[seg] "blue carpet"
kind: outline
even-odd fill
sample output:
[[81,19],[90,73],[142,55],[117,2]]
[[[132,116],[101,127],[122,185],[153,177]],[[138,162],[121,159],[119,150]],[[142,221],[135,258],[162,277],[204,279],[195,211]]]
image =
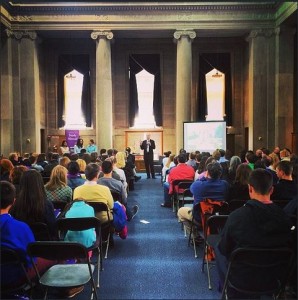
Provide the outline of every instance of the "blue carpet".
[[[135,190],[129,192],[128,204],[131,208],[135,204],[139,205],[139,211],[135,218],[128,225],[128,236],[126,240],[122,240],[118,237],[114,236],[115,246],[108,252],[108,258],[104,260],[104,270],[101,274],[101,285],[99,292],[99,299],[219,299],[221,294],[217,292],[217,279],[216,268],[211,269],[213,290],[208,290],[207,274],[201,272],[202,246],[198,247],[198,259],[195,258],[193,248],[187,246],[187,241],[174,213],[168,208],[159,207],[163,200],[163,189],[159,177],[155,179],[145,179],[146,175],[141,173],[142,179],[135,184]],[[90,288],[86,285],[84,291],[73,299],[88,299],[90,295]],[[143,220],[150,223],[145,224],[141,222]]]

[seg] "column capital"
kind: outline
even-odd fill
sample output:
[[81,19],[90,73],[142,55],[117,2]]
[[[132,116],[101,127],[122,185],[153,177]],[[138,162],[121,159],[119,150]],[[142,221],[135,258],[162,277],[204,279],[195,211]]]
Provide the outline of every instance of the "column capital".
[[24,38],[28,38],[32,40],[36,40],[37,38],[37,33],[34,31],[25,31],[11,30],[7,29],[5,30],[8,37],[12,37],[18,40],[20,40]]
[[104,38],[108,40],[112,40],[113,38],[113,33],[110,31],[93,31],[91,34],[91,38],[95,40],[99,39]]
[[274,28],[272,29],[260,29],[252,30],[249,34],[246,39],[246,41],[248,41],[254,38],[259,37],[264,37],[268,38],[273,36],[279,34],[279,29]]
[[185,36],[192,40],[196,37],[196,32],[192,30],[178,30],[174,32],[174,37],[177,41],[178,40],[183,36]]

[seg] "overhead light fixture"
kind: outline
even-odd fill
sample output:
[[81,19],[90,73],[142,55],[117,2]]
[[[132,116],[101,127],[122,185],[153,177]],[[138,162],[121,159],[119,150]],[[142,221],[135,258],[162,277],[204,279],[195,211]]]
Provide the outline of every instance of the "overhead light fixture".
[[217,70],[216,73],[211,76],[214,78],[218,78],[222,77],[222,74],[219,74]]

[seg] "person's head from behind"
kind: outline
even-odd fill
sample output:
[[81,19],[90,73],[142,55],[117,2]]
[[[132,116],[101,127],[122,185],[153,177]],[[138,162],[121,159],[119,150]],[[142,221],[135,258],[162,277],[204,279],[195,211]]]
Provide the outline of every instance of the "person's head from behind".
[[249,192],[251,200],[257,196],[270,196],[273,190],[272,186],[273,184],[273,178],[271,174],[271,173],[264,169],[258,168],[252,171],[249,177],[248,183],[249,187]]
[[9,209],[13,204],[16,196],[16,192],[15,188],[12,183],[11,183],[7,181],[0,181],[0,193],[1,197],[0,198],[1,206],[1,210]]
[[14,166],[10,160],[4,158],[0,160],[0,172],[1,176],[2,174],[7,172],[9,173],[14,167]]
[[106,160],[102,162],[101,168],[103,173],[106,174],[110,174],[112,172],[113,168],[111,161],[107,160]]
[[116,156],[115,157],[117,162],[116,165],[119,168],[124,168],[125,166],[125,162],[126,164],[125,159],[126,157],[124,152],[117,152]]
[[62,187],[67,185],[67,170],[64,166],[60,165],[56,165],[52,170],[49,182],[46,185],[46,187],[51,187],[55,188]]
[[216,161],[213,161],[209,163],[206,168],[207,173],[207,177],[211,178],[212,179],[220,179],[220,178],[222,174],[222,167],[220,163]]
[[22,174],[20,182],[20,190],[17,198],[12,208],[12,214],[16,219],[27,222],[42,222],[45,218],[45,207],[46,195],[43,180],[41,175],[37,170],[31,169]]
[[64,156],[60,159],[59,163],[60,165],[65,167],[66,168],[67,168],[69,163],[70,163],[70,158],[66,156]]
[[291,178],[293,171],[293,164],[289,161],[285,160],[281,160],[276,166],[276,173],[279,179]]
[[80,170],[81,173],[84,173],[87,165],[85,160],[84,160],[80,158],[76,161],[78,163]]
[[94,163],[91,163],[87,165],[85,171],[86,179],[89,181],[95,180],[95,179],[97,180],[99,174],[100,168],[98,164]]
[[10,172],[9,178],[10,182],[14,184],[18,184],[20,183],[20,179],[23,173],[24,172],[28,170],[27,167],[26,167],[22,165],[18,165],[20,166],[15,166]]
[[52,156],[51,160],[54,161],[58,161],[59,159],[59,154],[57,153],[53,153]]
[[78,161],[70,161],[67,167],[68,171],[69,174],[72,175],[76,175],[80,172],[80,168],[78,163],[76,162]]
[[258,157],[251,151],[248,151],[245,156],[245,158],[248,163],[252,163],[253,164],[257,161]]
[[249,177],[251,173],[252,170],[247,164],[243,163],[239,165],[238,166],[236,170],[235,182],[237,182],[241,184],[242,185],[247,185],[248,183]]
[[185,163],[186,161],[186,155],[184,153],[180,153],[178,156],[178,163]]
[[241,164],[241,160],[239,156],[232,156],[230,162],[229,170],[232,171],[236,171],[238,166]]

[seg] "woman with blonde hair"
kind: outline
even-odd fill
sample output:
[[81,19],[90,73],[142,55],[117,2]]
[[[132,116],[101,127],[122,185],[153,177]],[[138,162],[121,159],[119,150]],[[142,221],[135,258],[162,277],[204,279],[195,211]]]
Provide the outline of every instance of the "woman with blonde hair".
[[47,199],[51,201],[58,201],[71,202],[72,200],[72,190],[67,184],[67,170],[64,166],[58,165],[57,165],[52,170],[49,182],[45,185],[45,188]]
[[164,182],[166,179],[166,171],[170,169],[170,168],[175,166],[174,160],[175,156],[175,154],[170,154],[170,155],[167,160],[167,161],[163,167],[162,170],[162,176]]
[[77,163],[78,163],[80,169],[80,173],[83,174],[85,174],[86,165],[87,165],[85,160],[83,159],[77,159]]

